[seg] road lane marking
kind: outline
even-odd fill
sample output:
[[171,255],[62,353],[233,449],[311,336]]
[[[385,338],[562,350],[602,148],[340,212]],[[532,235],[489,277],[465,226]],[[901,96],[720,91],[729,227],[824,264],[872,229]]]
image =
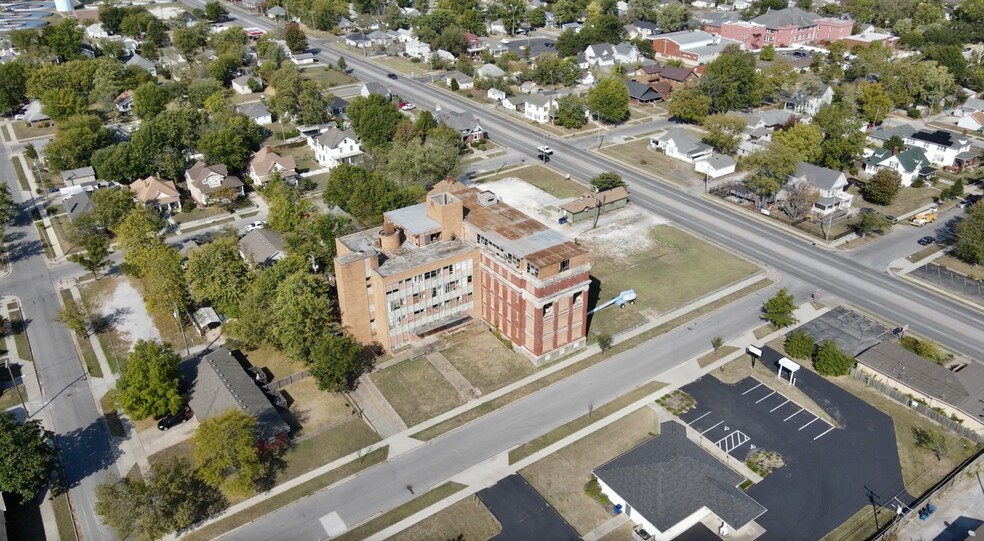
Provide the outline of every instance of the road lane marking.
[[769,394],[767,395],[755,402],[756,404],[759,403],[775,394],[777,392],[774,390]]
[[741,394],[744,395],[745,395],[758,388],[758,387],[763,385],[761,382],[757,385],[746,391]]
[[806,424],[802,426],[799,430],[801,431],[802,430],[814,422],[819,419],[819,417],[815,417],[815,418]]
[[816,440],[818,439],[827,433],[834,429],[834,428],[832,425],[829,429],[816,437],[813,439]]
[[801,412],[806,408],[802,408],[802,406],[799,410],[783,420],[783,422],[787,421]]
[[689,423],[688,422],[688,426],[691,426],[698,421],[705,417],[711,413],[711,411],[708,411],[708,412]]
[[771,411],[770,409],[770,413],[773,412],[789,402],[791,400],[787,399],[786,401],[772,409]]
[[703,435],[711,430],[715,428],[723,423],[723,421],[720,421],[720,422],[711,427],[704,431],[699,434]]

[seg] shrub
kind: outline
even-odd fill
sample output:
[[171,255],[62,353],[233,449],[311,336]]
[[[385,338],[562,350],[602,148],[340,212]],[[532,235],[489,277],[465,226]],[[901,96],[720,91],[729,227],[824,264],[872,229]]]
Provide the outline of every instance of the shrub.
[[920,178],[915,178],[912,182],[910,186],[914,188],[921,188],[925,186],[925,182],[924,179]]
[[917,108],[911,108],[907,110],[907,115],[911,118],[916,119],[921,118],[922,114],[920,110]]
[[912,336],[906,336],[900,340],[899,345],[905,349],[919,356],[939,364],[943,365],[949,360],[947,355],[943,354],[935,343],[929,340],[922,340]]
[[824,340],[816,350],[813,360],[813,366],[817,373],[826,376],[838,376],[847,375],[854,364],[854,360],[849,356],[841,351],[839,349],[835,342],[831,340]]
[[613,344],[613,337],[607,333],[599,334],[597,338],[599,347],[603,352],[611,348]]
[[812,337],[799,328],[788,335],[784,343],[784,347],[787,354],[797,359],[808,359],[812,355],[815,348],[815,343]]
[[610,501],[602,491],[599,483],[596,477],[592,475],[590,480],[586,484],[584,490],[586,495],[599,502],[600,504],[608,506],[612,505]]

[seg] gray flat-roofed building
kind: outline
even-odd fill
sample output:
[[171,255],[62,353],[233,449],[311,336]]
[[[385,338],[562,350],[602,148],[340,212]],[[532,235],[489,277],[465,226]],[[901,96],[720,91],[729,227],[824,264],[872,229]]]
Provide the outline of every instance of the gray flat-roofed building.
[[421,203],[390,211],[384,213],[385,219],[399,224],[416,236],[429,232],[440,230],[441,225],[427,215],[426,203]]
[[903,348],[896,343],[886,342],[873,346],[856,357],[857,361],[865,366],[927,395],[954,404],[961,402],[970,395],[959,381],[956,374],[948,369]]
[[840,305],[817,318],[803,325],[801,329],[818,343],[828,339],[834,341],[840,349],[851,356],[855,356],[875,345],[892,336],[892,331],[880,323]]

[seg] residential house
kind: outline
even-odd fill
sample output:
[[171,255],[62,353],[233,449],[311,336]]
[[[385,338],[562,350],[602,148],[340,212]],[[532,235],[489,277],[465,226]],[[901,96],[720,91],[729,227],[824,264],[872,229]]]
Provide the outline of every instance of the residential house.
[[552,11],[544,11],[544,28],[554,28],[556,25],[556,17]]
[[90,183],[96,181],[96,174],[92,166],[87,166],[80,168],[61,172],[61,177],[65,184],[75,186]]
[[714,154],[706,159],[695,162],[695,171],[702,173],[711,178],[715,179],[735,172],[737,163],[734,159],[729,156],[720,154]]
[[654,23],[639,20],[633,23],[627,24],[623,27],[628,38],[632,40],[639,38],[645,38],[658,32],[658,28]]
[[486,48],[481,38],[474,34],[466,31],[465,36],[466,53],[473,57],[478,55]]
[[286,257],[285,243],[282,234],[267,228],[259,228],[251,231],[241,238],[238,243],[240,257],[251,265],[262,268],[267,267]]
[[520,92],[524,94],[532,94],[538,92],[539,88],[535,82],[531,81],[526,81],[520,85]]
[[589,219],[594,219],[595,216],[626,207],[629,201],[629,194],[624,186],[595,193],[591,192],[582,195],[578,198],[561,206],[561,218],[567,225]]
[[957,121],[956,125],[961,128],[977,132],[984,131],[984,112],[975,112],[962,117]]
[[24,120],[33,127],[46,126],[51,125],[51,118],[43,112],[43,106],[39,100],[32,100],[26,109],[24,115]]
[[402,43],[404,44],[414,40],[413,32],[411,29],[399,28],[395,30],[396,38],[395,38],[398,43]]
[[373,44],[373,40],[369,37],[362,33],[354,33],[345,37],[345,44],[350,47],[358,48],[362,49],[371,48]]
[[345,17],[341,17],[338,21],[336,25],[340,32],[347,33],[352,31],[356,29],[355,24],[349,19]]
[[452,87],[452,81],[456,81],[459,89],[469,89],[473,88],[474,84],[473,78],[459,71],[455,70],[445,74],[445,82],[448,87]]
[[509,48],[504,44],[499,41],[485,41],[485,47],[487,51],[491,54],[493,58],[497,58],[509,51]]
[[857,34],[846,37],[840,41],[846,45],[848,52],[855,47],[862,47],[867,48],[874,44],[878,44],[888,49],[893,50],[898,49],[900,38],[889,34],[875,32],[872,28]]
[[455,55],[450,52],[443,49],[438,49],[435,54],[437,58],[444,61],[448,63],[452,63],[456,61]]
[[245,95],[253,93],[253,88],[256,88],[261,91],[263,87],[262,81],[257,77],[250,75],[244,75],[231,80],[231,89],[238,94]]
[[506,72],[494,64],[485,64],[475,70],[475,78],[492,79],[501,78],[506,76]]
[[610,44],[606,43],[590,44],[585,48],[584,55],[589,66],[606,67],[614,66],[615,62],[615,54],[614,47]]
[[524,117],[538,123],[549,123],[551,119],[551,111],[553,107],[553,98],[539,94],[530,94],[525,97]]
[[487,92],[487,97],[492,100],[499,102],[506,99],[507,95],[505,91],[490,87]]
[[463,142],[468,143],[475,141],[479,141],[486,138],[486,132],[477,119],[469,112],[456,112],[437,109],[434,115],[437,122],[444,124],[455,130],[461,135]]
[[384,46],[388,45],[393,42],[393,37],[384,32],[378,30],[374,30],[366,36],[370,39],[373,45],[380,46]]
[[262,450],[271,451],[282,448],[289,443],[290,427],[283,419],[263,390],[246,371],[229,349],[223,346],[204,356],[195,356],[180,365],[188,381],[185,386],[190,389],[189,403],[196,417],[201,421],[219,417],[231,411],[239,411],[255,419],[255,437],[257,446]]
[[659,73],[659,82],[665,82],[674,90],[678,88],[688,88],[697,86],[699,79],[698,74],[691,68],[672,66],[663,66]]
[[644,58],[640,53],[637,47],[633,44],[627,42],[623,42],[613,47],[614,59],[616,63],[625,64],[633,64],[640,61]]
[[984,112],[984,99],[972,97],[967,99],[962,105],[953,110],[953,115],[959,117],[964,116],[978,112]]
[[658,63],[654,63],[650,64],[644,65],[636,69],[633,74],[636,81],[637,81],[649,84],[654,83],[660,80],[659,76],[664,66]]
[[334,95],[329,103],[329,110],[333,116],[343,116],[347,113],[347,109],[349,105],[349,102],[343,98]]
[[248,165],[248,175],[256,185],[261,187],[277,174],[285,181],[290,184],[296,184],[298,177],[295,160],[292,156],[281,156],[275,152],[268,146],[265,146],[253,154]]
[[297,53],[293,54],[290,58],[291,62],[297,65],[307,65],[314,64],[317,60],[313,53],[306,52],[301,53]]
[[931,167],[924,150],[918,147],[907,147],[901,151],[897,149],[879,148],[863,160],[864,170],[868,175],[873,175],[882,169],[891,169],[900,174],[902,186],[909,187],[916,178],[926,178],[935,174],[935,169]]
[[62,202],[70,221],[73,222],[83,215],[92,211],[93,207],[89,191],[81,190],[63,198]]
[[134,99],[132,90],[125,90],[114,99],[114,103],[117,109],[121,113],[128,113],[132,110]]
[[817,113],[823,106],[831,104],[834,96],[834,91],[830,85],[824,85],[818,95],[812,95],[802,89],[797,90],[792,93],[783,93],[780,97],[785,109],[794,111],[797,113],[807,115],[811,117]]
[[645,104],[652,103],[661,99],[661,95],[655,90],[646,84],[631,80],[625,82],[626,85],[629,92],[629,97],[631,101],[637,104]]
[[651,84],[649,86],[659,93],[663,100],[668,100],[671,96],[674,89],[672,85],[666,81],[659,81]]
[[331,127],[325,130],[315,137],[308,137],[308,145],[314,152],[316,161],[324,167],[331,169],[342,163],[355,164],[363,153],[357,137],[353,132]]
[[176,51],[172,50],[166,50],[161,53],[160,62],[163,67],[174,70],[181,67],[187,65],[187,59],[182,55]]
[[429,61],[431,56],[431,49],[429,44],[415,39],[404,43],[404,51],[407,56],[417,58],[424,59]]
[[689,163],[693,163],[699,160],[708,158],[712,154],[713,150],[711,146],[701,142],[699,138],[691,132],[682,128],[672,128],[651,138],[649,148],[660,149],[669,157]]
[[582,70],[580,76],[578,80],[579,84],[587,86],[591,86],[595,84],[596,79],[592,71],[588,70]]
[[[687,426],[672,420],[660,423],[659,435],[644,442],[629,451],[602,465],[593,472],[601,491],[611,503],[624,510],[625,515],[641,530],[645,530],[656,541],[666,541],[676,538],[702,521],[711,521],[720,525],[721,532],[738,531],[765,513],[766,509],[739,487],[746,479],[687,437]],[[705,538],[715,534],[709,532]]]
[[819,193],[819,198],[814,206],[813,212],[821,216],[826,216],[838,210],[850,208],[854,196],[847,192],[848,182],[843,172],[810,164],[805,162],[800,162],[794,174],[790,177],[789,182],[794,183],[806,183]]
[[659,59],[680,60],[686,65],[695,66],[709,63],[718,57],[727,45],[739,43],[736,41],[727,39],[699,30],[693,31],[682,31],[652,36],[648,39],[652,42],[654,53]]
[[243,182],[235,176],[229,175],[227,166],[223,164],[207,165],[200,160],[185,172],[186,183],[193,201],[202,206],[207,206],[215,202],[220,202],[244,196],[245,194]]
[[162,181],[153,176],[143,179],[139,179],[130,184],[129,188],[137,201],[147,207],[154,208],[163,214],[169,214],[180,210],[180,195],[174,181]]
[[932,164],[948,168],[962,169],[965,163],[973,160],[976,154],[971,151],[971,144],[969,138],[963,137],[954,133],[942,130],[920,130],[903,139],[906,145],[915,146],[924,149],[927,157]]
[[839,41],[852,35],[854,20],[823,17],[815,13],[805,11],[797,7],[791,7],[778,10],[771,10],[748,21],[724,22],[718,31],[722,37],[740,42],[747,50],[758,50],[768,45],[776,47],[790,47],[802,44]]
[[363,84],[360,90],[360,95],[365,98],[367,98],[372,94],[380,95],[389,100],[392,98],[391,93],[389,89],[381,84],[371,81]]
[[568,22],[570,23],[565,23],[561,25],[561,32],[569,30],[573,31],[575,33],[579,33],[583,25],[577,22]]
[[268,18],[273,19],[281,19],[287,17],[287,13],[286,9],[280,6],[273,6],[267,10],[265,14]]
[[103,23],[96,23],[86,27],[84,32],[86,37],[90,40],[96,40],[106,38],[110,36],[110,33],[104,29]]
[[138,54],[133,54],[125,63],[126,66],[135,66],[145,70],[155,77],[157,76],[156,64],[144,58]]
[[904,140],[916,133],[917,129],[910,124],[907,123],[892,127],[880,126],[868,133],[867,140],[873,144],[878,144],[883,145],[894,136],[896,136]]
[[504,23],[502,19],[498,19],[487,23],[486,29],[489,34],[506,34],[507,30]]
[[243,114],[252,120],[257,124],[262,126],[272,124],[273,120],[272,114],[263,102],[254,102],[240,105],[235,108],[238,112]]

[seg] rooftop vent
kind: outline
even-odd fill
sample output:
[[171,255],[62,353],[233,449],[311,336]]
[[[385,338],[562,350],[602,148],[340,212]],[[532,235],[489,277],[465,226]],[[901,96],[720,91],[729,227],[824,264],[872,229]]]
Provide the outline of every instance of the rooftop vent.
[[497,195],[490,191],[483,191],[478,194],[477,199],[479,204],[485,207],[489,207],[494,205],[498,203],[499,199]]

